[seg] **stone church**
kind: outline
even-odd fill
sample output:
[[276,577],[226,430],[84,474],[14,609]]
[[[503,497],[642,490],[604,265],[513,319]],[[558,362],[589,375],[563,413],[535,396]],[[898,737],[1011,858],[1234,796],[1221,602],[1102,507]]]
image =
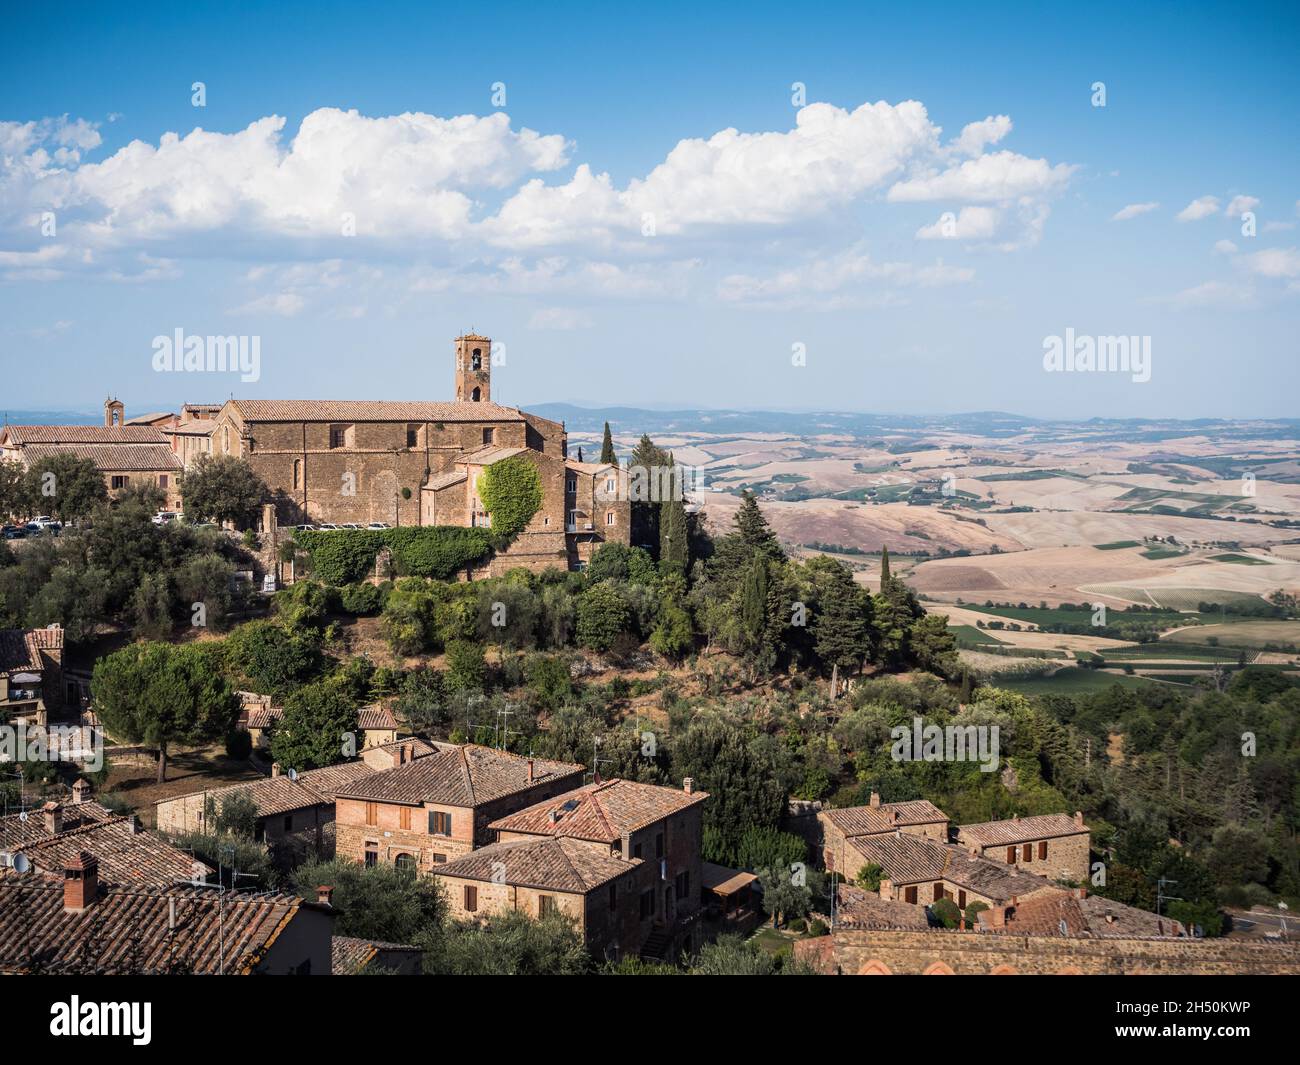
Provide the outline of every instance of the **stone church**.
[[602,541],[630,542],[630,512],[624,475],[614,466],[569,460],[565,425],[491,402],[491,340],[471,333],[454,340],[455,401],[287,400],[228,400],[215,417],[211,432],[211,452],[246,458],[272,491],[279,525],[331,523],[414,525],[490,526],[491,519],[477,493],[478,479],[491,464],[520,455],[538,469],[544,501],[526,529],[491,565],[492,573],[519,566],[539,571],[550,566],[581,568]]

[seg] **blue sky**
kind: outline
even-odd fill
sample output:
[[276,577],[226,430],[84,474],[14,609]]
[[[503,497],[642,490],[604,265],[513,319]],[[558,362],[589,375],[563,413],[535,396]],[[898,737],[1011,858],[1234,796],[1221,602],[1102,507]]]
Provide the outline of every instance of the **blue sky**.
[[[95,6],[49,4],[6,10],[0,25],[0,408],[92,408],[111,390],[136,412],[234,396],[448,398],[453,335],[472,327],[505,344],[493,396],[505,402],[941,412],[992,408],[1057,417],[1296,416],[1300,307],[1298,14],[1294,5],[1076,5],[1045,15],[1040,5],[930,5],[920,14],[885,5],[668,5],[617,14],[597,5],[313,5],[132,5],[129,16]],[[189,335],[258,336],[260,377],[154,371],[152,340],[181,328]],[[1151,337],[1150,381],[1125,373],[1047,373],[1044,340],[1065,333]],[[192,106],[192,84],[202,81],[206,106]],[[1100,80],[1107,106],[1091,105]]]

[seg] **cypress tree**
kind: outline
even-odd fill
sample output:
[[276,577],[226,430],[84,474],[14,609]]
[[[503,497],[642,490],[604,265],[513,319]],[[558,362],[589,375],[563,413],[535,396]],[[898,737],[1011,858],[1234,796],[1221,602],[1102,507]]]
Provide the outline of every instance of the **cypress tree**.
[[689,563],[687,536],[687,526],[684,502],[680,499],[674,499],[661,504],[660,539],[660,566],[663,573],[672,573],[685,577]]
[[785,554],[762,513],[751,490],[745,490],[742,494],[741,504],[735,516],[735,526],[747,548],[773,561],[785,561]]
[[607,420],[604,424],[604,429],[601,453],[599,461],[603,464],[611,464],[617,467],[618,463],[612,440],[611,429]]
[[891,580],[889,556],[887,546],[882,546],[880,579],[882,591],[887,581]]

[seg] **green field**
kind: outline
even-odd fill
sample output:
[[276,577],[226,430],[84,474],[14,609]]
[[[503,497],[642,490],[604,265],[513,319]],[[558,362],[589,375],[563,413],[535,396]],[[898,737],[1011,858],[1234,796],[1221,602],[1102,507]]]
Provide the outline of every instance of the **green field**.
[[1106,544],[1094,545],[1095,549],[1102,550],[1113,550],[1137,547],[1141,545],[1140,541],[1132,540],[1126,540],[1107,543]]
[[1210,556],[1210,560],[1213,561],[1246,565],[1271,565],[1272,563],[1268,560],[1235,553],[1227,553],[1218,555]]
[[1163,638],[1161,642],[1176,643],[1189,642],[1204,646],[1208,638],[1216,638],[1221,646],[1234,648],[1261,649],[1270,644],[1280,646],[1293,645],[1300,648],[1300,621],[1286,620],[1248,619],[1222,624],[1203,625],[1173,633]]
[[[1162,663],[1174,658],[1210,662],[1235,662],[1240,649],[1179,642],[1177,646],[1170,646],[1174,641],[1171,635],[1155,643],[1106,650],[1103,655],[1108,662]],[[1187,630],[1191,633],[1199,630]]]
[[[1092,609],[1078,610],[1066,610],[1061,608],[980,606],[969,604],[967,608],[991,616],[1040,625],[1066,624],[1091,626]],[[1153,624],[1167,626],[1187,623],[1195,618],[1175,611],[1128,612],[1108,607],[1106,618],[1107,624],[1112,625],[1124,622],[1149,622]]]
[[1153,547],[1141,552],[1143,558],[1155,560],[1174,557],[1179,557],[1188,553],[1182,549],[1166,547]]
[[963,644],[997,646],[1003,645],[1005,641],[1000,640],[991,634],[974,626],[966,625],[949,625],[947,630],[958,642],[959,646]]
[[1060,694],[1071,695],[1086,694],[1106,690],[1115,683],[1125,687],[1147,687],[1155,683],[1144,678],[1119,674],[1113,674],[1075,667],[1067,667],[1050,676],[1039,676],[1019,678],[998,678],[996,686],[1025,694]]

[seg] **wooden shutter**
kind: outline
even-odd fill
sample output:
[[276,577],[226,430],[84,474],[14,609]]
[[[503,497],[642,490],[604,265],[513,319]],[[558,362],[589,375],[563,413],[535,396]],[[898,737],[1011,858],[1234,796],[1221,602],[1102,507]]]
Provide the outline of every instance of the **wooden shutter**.
[[400,814],[399,823],[401,829],[408,830],[411,828],[411,809],[405,806],[400,808]]
[[377,824],[377,803],[373,802],[365,802],[365,812],[366,824],[372,826]]
[[1039,860],[1046,860],[1048,855],[1048,844],[1046,840],[1038,842],[1038,856]]
[[1013,846],[1007,848],[1006,858],[1007,864],[1015,864],[1016,860],[1016,848]]
[[1033,848],[1032,844],[1027,843],[1022,846],[1022,857],[1024,862],[1028,863],[1032,861]]
[[963,910],[966,908],[966,892],[963,890],[959,890],[958,893],[958,900],[957,900],[959,908]]
[[477,887],[472,885],[466,885],[464,891],[464,909],[469,912],[475,912],[477,909]]
[[933,901],[937,902],[944,897],[944,885],[940,882],[938,882],[933,885]]

